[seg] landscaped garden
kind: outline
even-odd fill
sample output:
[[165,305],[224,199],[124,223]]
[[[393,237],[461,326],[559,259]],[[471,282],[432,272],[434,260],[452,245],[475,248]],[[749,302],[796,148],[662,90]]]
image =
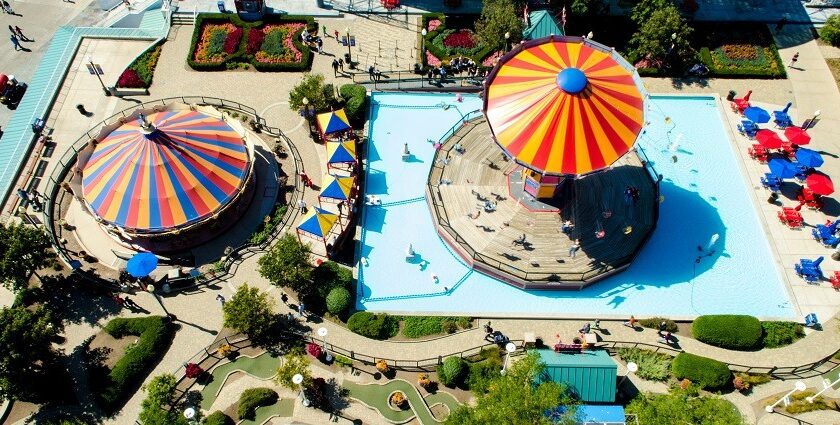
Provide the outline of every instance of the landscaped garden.
[[492,45],[485,45],[479,41],[474,30],[478,15],[447,16],[436,13],[431,13],[422,15],[422,24],[427,32],[422,43],[427,51],[423,59],[424,65],[435,67],[447,64],[451,59],[463,56],[472,59],[475,63],[486,67],[493,66],[496,59],[501,56],[503,46],[499,43]]
[[134,60],[123,72],[120,76],[116,85],[117,88],[147,88],[151,86],[156,66],[161,53],[163,43],[156,43]]
[[709,76],[741,78],[750,77],[782,78],[786,76],[785,68],[769,30],[764,23],[742,23],[728,22],[724,24],[718,23],[695,23],[695,39],[694,44],[699,50],[699,56],[701,60],[709,69]]
[[318,24],[309,16],[299,16],[266,15],[262,21],[246,22],[231,14],[200,14],[196,21],[190,52],[187,61],[192,68],[198,70],[214,70],[246,68],[250,66],[260,71],[298,71],[307,70],[311,67],[312,55],[310,48],[301,41],[301,34],[305,28],[312,33],[317,32]]

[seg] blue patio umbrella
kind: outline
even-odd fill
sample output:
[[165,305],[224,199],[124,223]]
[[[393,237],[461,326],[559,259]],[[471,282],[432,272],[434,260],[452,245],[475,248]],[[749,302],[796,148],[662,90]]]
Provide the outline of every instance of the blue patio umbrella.
[[155,270],[158,264],[158,259],[152,252],[140,252],[131,257],[128,261],[126,267],[126,271],[132,276],[136,278],[140,278],[148,276],[151,272]]
[[767,123],[770,119],[770,115],[767,111],[762,108],[758,107],[749,107],[744,110],[744,116],[748,119],[756,123]]
[[785,159],[778,158],[774,158],[769,161],[768,165],[771,173],[783,179],[786,178],[791,178],[795,176],[798,172],[797,165]]
[[821,166],[824,162],[824,160],[820,153],[810,149],[804,148],[800,148],[796,150],[795,156],[799,164],[803,165],[809,168],[815,168]]

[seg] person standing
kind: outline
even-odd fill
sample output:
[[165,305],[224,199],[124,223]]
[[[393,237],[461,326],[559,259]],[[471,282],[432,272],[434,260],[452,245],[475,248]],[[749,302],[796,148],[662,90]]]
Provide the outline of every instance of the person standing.
[[305,316],[305,306],[303,302],[300,302],[298,306],[298,312],[301,318],[304,318]]
[[31,40],[22,33],[22,29],[18,26],[15,26],[13,32],[17,35],[19,39],[26,42],[31,41]]
[[344,60],[340,58],[339,57],[338,62],[339,68],[342,73],[344,73]]
[[658,329],[658,333],[661,337],[665,331],[667,327],[667,323],[664,321],[663,321],[659,324]]
[[788,66],[792,68],[793,68],[795,64],[798,60],[799,54],[799,52],[796,52],[791,59],[791,60]]
[[338,74],[339,64],[337,58],[332,61],[332,67],[334,70],[334,75],[336,78]]
[[15,13],[12,8],[9,2],[5,0],[2,0],[3,11],[8,14],[14,15]]
[[368,72],[370,81],[374,81],[375,79],[375,67],[372,65],[370,65],[368,69]]
[[306,213],[307,211],[307,205],[305,201],[306,200],[300,199],[298,202],[298,207],[301,213]]
[[632,314],[630,318],[626,323],[625,321],[624,325],[634,329],[637,327],[635,326],[637,321],[633,315]]
[[576,239],[570,247],[569,250],[569,256],[574,259],[576,257],[576,253],[580,248],[580,240]]
[[223,307],[224,307],[226,300],[224,296],[220,294],[217,294],[216,299],[221,305]]
[[323,41],[321,37],[316,38],[316,42],[317,50],[319,54],[323,54]]
[[19,41],[15,34],[11,34],[10,36],[10,40],[15,50],[15,51],[22,50],[23,50],[23,47],[21,46]]

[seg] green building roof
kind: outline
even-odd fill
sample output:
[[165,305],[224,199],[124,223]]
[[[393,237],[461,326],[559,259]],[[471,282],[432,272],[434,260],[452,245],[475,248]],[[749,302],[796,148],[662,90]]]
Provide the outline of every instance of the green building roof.
[[529,18],[530,26],[523,31],[523,38],[526,40],[536,39],[552,35],[564,35],[563,30],[559,27],[554,18],[547,10],[538,10],[529,13]]
[[615,398],[617,378],[617,366],[605,350],[585,350],[581,352],[566,352],[558,353],[548,349],[535,350],[546,365],[546,372],[541,381],[550,380],[554,382],[566,384],[575,391],[580,399],[585,402],[614,402]]

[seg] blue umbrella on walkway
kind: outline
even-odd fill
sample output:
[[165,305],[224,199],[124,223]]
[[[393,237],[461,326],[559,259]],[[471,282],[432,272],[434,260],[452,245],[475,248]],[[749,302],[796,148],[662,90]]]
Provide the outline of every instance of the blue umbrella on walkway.
[[136,278],[140,278],[148,276],[151,272],[155,270],[158,264],[158,259],[152,252],[140,252],[131,257],[127,263],[126,270],[130,275]]
[[762,108],[758,107],[749,107],[744,110],[744,116],[748,119],[756,123],[767,123],[770,119],[770,115],[767,111]]
[[810,149],[804,148],[800,148],[796,150],[795,156],[799,164],[803,165],[809,168],[815,168],[821,166],[824,162],[824,160],[820,153]]
[[782,179],[787,178],[791,178],[795,176],[798,172],[797,165],[793,163],[786,159],[778,158],[774,158],[769,161],[768,165],[771,173],[777,176]]

